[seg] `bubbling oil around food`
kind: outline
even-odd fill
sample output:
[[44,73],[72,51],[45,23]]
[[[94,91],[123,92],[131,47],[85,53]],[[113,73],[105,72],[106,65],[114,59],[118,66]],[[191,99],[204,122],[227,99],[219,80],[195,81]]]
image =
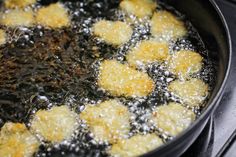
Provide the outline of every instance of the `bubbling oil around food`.
[[[119,47],[112,46],[92,36],[91,29],[92,25],[97,21],[101,19],[125,21],[127,16],[123,12],[118,9],[119,1],[97,0],[89,1],[83,0],[81,1],[67,1],[63,2],[68,9],[71,16],[72,24],[70,27],[58,30],[51,30],[38,26],[27,28],[23,27],[11,28],[0,27],[7,29],[10,35],[5,45],[0,47],[0,126],[8,121],[29,123],[32,114],[41,109],[48,109],[54,106],[64,104],[69,106],[79,113],[83,111],[86,104],[95,104],[115,97],[113,97],[97,86],[96,82],[98,74],[98,68],[101,60],[114,58],[122,62],[126,62],[125,57],[127,51],[139,41],[151,38],[150,27],[147,19],[141,20],[131,16],[127,22],[131,22],[134,31],[130,41]],[[169,72],[165,66],[161,64],[154,63],[144,67],[138,67],[142,70],[146,71],[156,84],[155,91],[147,97],[141,98],[129,98],[119,97],[120,101],[124,103],[133,115],[130,119],[131,127],[130,136],[139,133],[143,134],[156,132],[165,142],[173,138],[161,133],[152,123],[149,123],[149,119],[155,107],[165,104],[171,101],[178,102],[182,101],[167,90],[167,85],[177,78]],[[80,120],[78,129],[74,132],[72,140],[63,142],[60,144],[52,145],[46,142],[43,142],[36,156],[51,156],[57,154],[60,156],[67,154],[75,154],[78,156],[108,156],[105,150],[111,146],[106,142],[98,142],[93,139],[93,134],[89,131],[88,126]],[[203,43],[199,35],[190,22],[185,21],[188,28],[189,33],[188,37],[171,43],[170,46],[171,51],[183,50],[193,50],[199,52],[204,58],[204,66],[202,70],[192,77],[200,78],[210,85],[210,91],[213,84],[214,86],[215,74],[215,64],[208,55],[208,52]],[[181,15],[175,10],[161,3],[158,9],[168,9],[175,14]],[[199,116],[201,113],[202,108],[191,108]],[[43,0],[40,3],[45,4]],[[35,7],[42,4],[36,4]]]

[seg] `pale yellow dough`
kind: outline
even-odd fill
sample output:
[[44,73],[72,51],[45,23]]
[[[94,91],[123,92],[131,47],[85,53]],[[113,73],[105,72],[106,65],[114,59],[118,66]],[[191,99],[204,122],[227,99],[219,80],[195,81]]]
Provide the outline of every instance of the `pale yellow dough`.
[[33,25],[35,21],[33,12],[31,11],[25,11],[18,9],[13,9],[15,10],[10,10],[6,13],[2,13],[0,19],[0,23],[6,26],[10,27],[25,26],[29,27]]
[[155,111],[154,110],[152,119],[158,128],[162,130],[165,133],[171,136],[176,136],[190,126],[190,124],[196,119],[195,113],[180,105],[182,104],[173,103],[169,103],[168,105],[157,107]]
[[72,135],[78,124],[77,123],[77,117],[76,113],[72,111],[66,106],[61,106],[59,107],[53,107],[52,109],[48,110],[40,110],[35,114],[33,119],[31,122],[31,128],[32,132],[41,136],[44,140],[49,141],[54,143],[58,143],[70,138]]
[[183,50],[175,53],[171,56],[168,62],[169,70],[174,74],[184,78],[187,77],[192,74],[199,72],[202,68],[203,62],[202,64],[203,58],[200,54],[193,51],[189,51]]
[[36,3],[36,0],[4,0],[4,6],[7,8],[13,9],[14,8],[24,8],[25,7],[33,4]]
[[122,64],[117,61],[113,60],[106,60],[102,62],[100,67],[99,70],[100,71],[98,79],[98,85],[110,93],[115,96],[138,97],[142,97],[146,96],[151,93],[154,89],[155,85],[154,81],[149,77],[146,73],[138,71],[132,68],[131,68],[127,65]]
[[130,130],[130,121],[129,123],[130,114],[127,108],[120,102],[116,100],[110,100],[103,102],[95,106],[89,105],[87,105],[84,111],[80,114],[80,118],[85,121],[88,125],[91,131],[94,135],[96,140],[107,141],[111,143],[115,142],[119,139],[125,138],[128,134]]
[[6,43],[6,34],[4,30],[0,29],[0,45],[2,45]]
[[155,149],[163,144],[162,140],[156,135],[154,134],[149,134],[145,135],[136,135],[132,137],[129,139],[120,140],[115,144],[112,146],[110,151],[109,152],[112,156],[117,157],[136,157],[144,154]]
[[53,28],[59,28],[66,27],[70,26],[70,19],[69,15],[63,5],[59,3],[54,3],[56,4],[52,4],[46,7],[40,8],[37,13],[36,15],[36,19],[37,23],[43,26]]
[[169,54],[169,47],[167,43],[154,41],[143,41],[134,48],[127,54],[126,58],[128,62],[131,66],[137,67],[139,65],[144,65],[149,63],[158,62],[162,62],[166,60],[168,58]]
[[35,136],[34,136],[29,132],[24,124],[18,123],[14,123],[8,122],[1,128],[0,137],[0,156],[3,157],[32,157],[35,152],[37,152],[38,149],[40,144]]
[[122,0],[120,4],[120,8],[129,14],[132,14],[140,18],[142,18],[146,16],[151,16],[156,8],[157,6],[157,4],[152,0]]
[[177,19],[174,15],[167,11],[157,11],[153,16],[151,20],[151,33],[156,37],[161,37],[167,40],[169,40],[183,37],[184,36],[187,34],[187,31],[183,22]]
[[99,21],[93,25],[93,31],[95,36],[97,36],[106,42],[110,44],[118,46],[127,42],[130,40],[133,32],[132,28],[127,24],[123,22],[119,21],[112,21],[102,20],[100,21]]
[[173,92],[176,95],[181,99],[188,105],[193,107],[196,106],[201,106],[203,102],[206,98],[208,94],[208,85],[201,80],[199,79],[194,79],[196,78],[186,81],[182,81],[178,80],[171,82],[169,86],[168,87],[169,91]]

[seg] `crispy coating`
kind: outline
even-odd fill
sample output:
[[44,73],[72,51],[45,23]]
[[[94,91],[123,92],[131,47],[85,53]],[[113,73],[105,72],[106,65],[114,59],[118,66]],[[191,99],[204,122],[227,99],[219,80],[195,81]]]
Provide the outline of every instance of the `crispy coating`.
[[169,54],[169,47],[167,43],[154,41],[143,41],[139,44],[128,53],[128,54],[126,58],[128,62],[130,65],[135,67],[136,66],[154,62],[162,62],[166,60],[168,58]]
[[112,21],[103,20],[99,21],[93,25],[93,31],[95,35],[99,37],[106,42],[110,44],[118,46],[125,43],[129,41],[132,35],[133,31],[131,27],[127,24],[123,22],[119,21],[117,21],[113,22],[113,21]]
[[4,5],[5,7],[10,9],[17,8],[23,8],[32,4],[36,3],[36,0],[4,0]]
[[88,124],[91,131],[94,135],[96,140],[109,141],[107,142],[113,143],[118,139],[126,138],[124,137],[128,136],[128,134],[130,130],[130,121],[129,123],[130,114],[127,108],[120,102],[116,100],[110,100],[103,102],[95,106],[89,105],[87,105],[84,111],[80,114],[80,118],[85,121]]
[[35,115],[32,121],[31,122],[31,130],[35,133],[42,137],[44,140],[49,141],[54,143],[58,143],[62,141],[70,138],[77,126],[77,115],[66,106],[62,106],[58,107],[53,107],[52,109],[48,110],[39,110]]
[[135,70],[126,65],[122,64],[117,61],[113,60],[106,60],[101,63],[100,69],[99,67],[100,73],[98,79],[98,85],[102,88],[106,90],[110,93],[115,96],[138,97],[142,97],[146,96],[151,93],[154,89],[155,84],[154,82],[146,73]]
[[40,8],[38,11],[36,15],[36,19],[37,23],[46,27],[55,28],[68,27],[70,24],[70,19],[69,15],[63,5],[59,3],[54,3],[56,4],[52,4],[46,7]]
[[203,57],[199,54],[195,52],[191,51],[182,50],[177,52],[171,56],[168,62],[169,70],[174,74],[184,78],[189,76],[190,75],[198,72],[202,69],[202,65]]
[[8,122],[1,128],[0,137],[0,156],[3,157],[32,157],[34,153],[38,150],[40,144],[39,143],[36,137],[31,134],[27,129],[25,125],[20,123],[14,123]]
[[0,29],[0,45],[2,45],[6,43],[6,34],[4,30]]
[[183,22],[177,19],[174,15],[167,11],[159,11],[155,13],[154,14],[151,20],[151,34],[157,37],[162,37],[167,40],[173,39],[180,38],[186,35],[187,33],[187,31]]
[[29,27],[33,25],[35,21],[34,19],[34,15],[32,11],[25,11],[18,9],[13,9],[15,10],[10,10],[7,12],[3,14],[1,14],[0,21],[0,23],[6,26],[13,27],[21,26],[25,26]]
[[129,139],[120,140],[115,144],[114,144],[109,152],[112,156],[117,157],[134,157],[142,155],[162,145],[163,143],[162,141],[157,135],[153,134],[148,134],[146,135],[136,135],[134,136]]
[[155,111],[154,110],[152,119],[158,128],[165,132],[167,134],[171,136],[176,136],[188,127],[189,127],[191,123],[195,120],[196,116],[195,116],[194,112],[193,112],[182,106],[180,105],[182,104],[173,103],[169,103],[168,105],[157,107]]
[[140,18],[142,18],[146,16],[151,16],[156,8],[157,6],[157,4],[152,0],[122,0],[120,4],[120,8],[129,14],[132,14]]
[[206,98],[208,94],[208,85],[203,82],[202,80],[193,78],[187,81],[182,81],[178,80],[171,82],[169,86],[168,87],[169,91],[173,92],[176,95],[181,98],[184,102],[185,103],[190,106],[201,106],[203,102]]

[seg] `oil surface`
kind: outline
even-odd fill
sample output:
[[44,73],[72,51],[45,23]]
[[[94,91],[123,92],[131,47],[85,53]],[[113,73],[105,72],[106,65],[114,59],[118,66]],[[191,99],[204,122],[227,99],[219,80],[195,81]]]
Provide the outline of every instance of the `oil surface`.
[[[78,1],[62,1],[69,10],[72,22],[71,27],[58,30],[51,30],[38,26],[29,28],[21,27],[12,29],[0,26],[10,34],[7,44],[0,47],[0,128],[6,121],[19,122],[23,122],[29,125],[29,121],[33,114],[40,109],[47,109],[53,106],[63,104],[68,105],[78,113],[82,112],[84,108],[84,104],[91,103],[93,104],[107,100],[115,97],[113,97],[98,87],[96,83],[99,65],[102,60],[114,58],[122,62],[126,62],[125,56],[128,50],[138,42],[138,41],[151,38],[150,27],[147,19],[141,20],[131,17],[134,32],[131,41],[119,47],[114,47],[94,37],[91,33],[91,26],[97,21],[101,19],[125,21],[127,19],[125,14],[118,9],[119,1],[99,0],[82,0]],[[167,87],[170,82],[176,79],[167,69],[164,65],[154,63],[144,67],[140,67],[140,70],[145,70],[156,83],[155,91],[147,97],[143,98],[132,98],[128,99],[123,97],[118,98],[129,108],[129,111],[134,114],[131,118],[131,128],[130,136],[139,133],[147,133],[156,132],[165,142],[173,138],[158,132],[158,128],[147,122],[154,108],[160,105],[166,104],[171,101],[180,102],[180,99],[168,92]],[[80,122],[80,126],[75,132],[71,141],[66,141],[57,145],[51,145],[46,142],[42,144],[39,151],[35,156],[63,156],[67,155],[86,156],[107,156],[106,149],[110,147],[108,143],[99,142],[93,141],[93,136],[89,131],[87,125]],[[197,73],[193,77],[200,78],[210,85],[210,89],[214,85],[216,64],[209,58],[207,50],[197,32],[189,21],[185,21],[188,28],[189,33],[188,37],[171,43],[170,46],[172,52],[185,49],[199,52],[204,58],[204,66],[201,72]],[[165,9],[169,10],[182,18],[182,15],[172,8],[160,3],[159,9]],[[37,8],[41,5],[47,5],[56,1],[41,0],[33,7]],[[201,113],[201,108],[193,108],[192,110],[199,116]]]

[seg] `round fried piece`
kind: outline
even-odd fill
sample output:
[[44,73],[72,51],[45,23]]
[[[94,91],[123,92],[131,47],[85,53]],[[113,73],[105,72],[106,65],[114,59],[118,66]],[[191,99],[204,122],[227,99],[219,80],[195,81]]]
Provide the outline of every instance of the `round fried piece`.
[[0,29],[0,45],[2,45],[6,43],[6,34],[4,30]]
[[25,125],[20,123],[14,123],[8,122],[1,128],[0,137],[0,156],[3,157],[32,157],[34,153],[38,150],[40,144],[39,143],[36,137],[31,134],[27,129]]
[[169,70],[174,74],[184,78],[189,76],[190,75],[198,72],[202,69],[202,65],[203,57],[198,53],[191,51],[182,50],[177,52],[171,56],[168,62]]
[[160,146],[164,143],[162,141],[157,135],[153,134],[148,134],[146,135],[136,135],[130,138],[131,139],[120,140],[115,144],[114,144],[109,152],[112,156],[119,157],[134,157],[142,155],[150,151],[151,151]]
[[119,21],[117,21],[113,22],[113,21],[102,20],[100,21],[99,21],[93,25],[93,31],[95,35],[99,37],[106,42],[113,45],[117,45],[117,46],[125,43],[129,41],[131,38],[133,31],[131,27],[127,24],[123,22]]
[[143,41],[139,44],[129,52],[126,58],[128,62],[130,65],[135,67],[136,66],[154,62],[162,62],[166,60],[168,58],[169,54],[169,47],[167,43],[162,42],[162,43],[155,41]]
[[167,40],[173,39],[180,38],[186,35],[187,33],[187,31],[183,22],[177,19],[174,15],[167,11],[159,11],[155,13],[154,14],[151,20],[151,34],[157,37],[161,37]]
[[113,60],[106,60],[101,63],[101,65],[99,69],[100,71],[98,79],[98,85],[102,88],[106,90],[110,93],[115,96],[138,97],[142,97],[146,96],[151,93],[154,89],[155,84],[154,82],[146,73],[135,70],[126,65],[122,64],[117,61]]
[[23,8],[32,4],[36,3],[36,0],[4,0],[4,3],[5,7],[10,9],[17,8]]
[[173,93],[179,97],[188,105],[193,107],[196,106],[201,106],[203,102],[206,98],[208,95],[208,85],[203,82],[202,80],[193,78],[187,81],[182,81],[178,80],[171,82],[169,86],[168,87],[169,91],[173,92]]
[[13,27],[21,26],[25,26],[29,27],[33,25],[35,21],[34,20],[34,16],[32,11],[25,11],[17,9],[13,9],[15,10],[8,10],[10,11],[3,14],[1,14],[0,21],[0,23],[6,26]]
[[31,130],[35,133],[41,136],[44,140],[57,143],[70,138],[77,126],[77,115],[66,106],[61,106],[59,107],[53,107],[52,109],[48,110],[39,110],[35,115],[32,121],[31,122]]
[[142,18],[146,16],[151,16],[156,8],[157,6],[157,4],[152,0],[122,0],[120,4],[120,8],[129,14],[132,14],[140,18]]
[[126,138],[124,137],[128,136],[128,134],[130,130],[130,121],[129,123],[130,114],[127,108],[118,101],[116,100],[110,100],[102,103],[95,105],[97,106],[87,105],[84,111],[80,114],[80,118],[85,121],[88,124],[91,131],[94,135],[96,140],[109,141],[107,142],[113,143],[118,139]]
[[180,105],[182,104],[173,103],[169,103],[168,105],[157,107],[155,111],[154,110],[152,119],[158,128],[165,132],[167,134],[171,136],[176,136],[188,127],[189,127],[191,123],[195,120],[196,116],[195,116],[194,112],[193,112],[182,106]]
[[38,11],[36,15],[36,19],[37,23],[46,27],[55,28],[68,27],[70,24],[70,19],[69,15],[63,5],[59,3],[54,3],[56,4],[52,4],[46,7],[40,8]]

